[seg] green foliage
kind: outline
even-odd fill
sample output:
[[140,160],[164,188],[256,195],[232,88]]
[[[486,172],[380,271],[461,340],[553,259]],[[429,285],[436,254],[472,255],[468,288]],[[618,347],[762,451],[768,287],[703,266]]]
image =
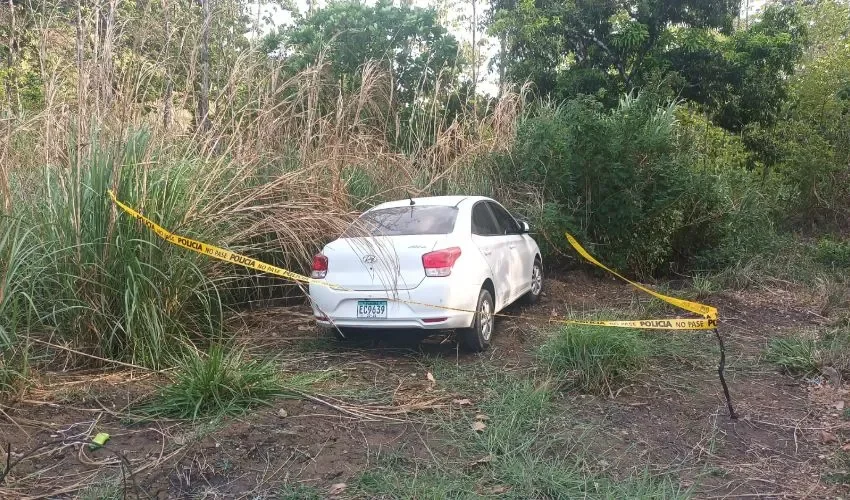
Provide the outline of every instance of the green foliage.
[[[735,260],[738,252],[748,251],[772,238],[770,212],[759,191],[757,177],[745,170],[746,154],[740,141],[733,140],[708,122],[673,105],[660,105],[658,97],[650,93],[623,98],[616,110],[605,110],[598,102],[586,98],[567,101],[559,106],[543,106],[525,117],[518,125],[514,147],[510,155],[497,159],[501,183],[543,187],[543,203],[536,199],[526,204],[535,208],[525,210],[550,242],[563,242],[562,231],[567,228],[595,245],[592,251],[617,268],[643,276],[669,271],[670,264],[686,267],[696,262],[713,266]],[[681,122],[676,117],[682,115],[689,119]],[[706,130],[715,137],[704,137]],[[754,219],[762,223],[754,227]]]
[[[167,365],[171,357],[179,353],[189,338],[199,333],[216,336],[220,330],[221,307],[216,290],[204,273],[212,261],[163,243],[152,231],[114,208],[105,191],[115,188],[119,198],[142,209],[149,216],[166,226],[187,229],[183,219],[189,208],[191,179],[200,165],[185,161],[163,162],[160,168],[144,168],[149,144],[149,132],[140,131],[131,134],[125,143],[112,146],[93,141],[91,155],[81,163],[75,154],[70,168],[47,168],[40,191],[24,202],[19,212],[33,228],[39,243],[39,258],[30,272],[43,275],[30,296],[44,322],[59,329],[60,335],[69,335],[76,345],[94,348],[97,355],[157,368]],[[208,225],[205,239],[215,240]]]
[[850,29],[850,7],[845,3],[832,0],[823,0],[801,6],[801,17],[809,27],[811,43],[805,52],[802,63],[790,81],[790,94],[783,111],[783,118],[774,131],[759,138],[762,143],[773,143],[777,163],[776,170],[794,193],[784,218],[793,222],[805,222],[809,227],[820,225],[835,228],[846,228],[850,210],[850,171],[847,161],[850,156],[850,86],[850,47],[845,41]]
[[[452,469],[444,470],[434,466],[419,467],[402,456],[393,454],[385,454],[377,457],[375,464],[356,478],[355,487],[371,498],[413,498],[425,500],[462,499],[475,498],[474,482],[460,472]],[[411,468],[418,468],[414,474],[409,473]]]
[[845,375],[850,374],[850,331],[845,328],[834,328],[812,333],[802,333],[789,336],[771,339],[767,348],[767,359],[776,364],[789,374],[803,376],[817,373],[826,367],[830,367]]
[[494,2],[490,33],[506,41],[504,57],[508,79],[518,82],[532,80],[542,94],[570,98],[580,93],[616,95],[642,86],[652,79],[652,75],[669,66],[668,55],[676,38],[688,33],[715,30],[729,33],[739,4],[726,0],[652,0],[648,1],[620,0],[605,2],[589,2],[570,0],[549,0],[534,2],[521,0],[514,2]]
[[382,188],[379,179],[375,179],[369,171],[359,166],[349,166],[343,170],[341,175],[352,204],[356,209],[363,211],[375,205],[385,201],[382,196]]
[[78,498],[81,500],[118,500],[124,497],[124,486],[119,478],[111,477],[113,478],[104,479],[90,484],[80,491]]
[[178,370],[172,383],[161,388],[155,400],[147,406],[146,412],[153,416],[194,419],[216,416],[239,414],[251,408],[267,404],[274,398],[284,393],[282,382],[273,361],[248,360],[242,350],[232,350],[219,345],[213,345],[206,354],[195,352],[187,353],[178,363]]
[[639,372],[645,365],[648,352],[648,344],[640,335],[639,331],[627,329],[616,329],[592,326],[567,326],[558,332],[541,350],[541,357],[556,371],[566,377],[569,383],[584,391],[597,392],[605,392],[628,380]]
[[32,301],[33,291],[38,280],[38,270],[36,265],[37,255],[40,246],[32,230],[25,230],[19,221],[0,215],[0,273],[0,322],[0,354],[13,347],[19,330],[26,331],[35,313]]
[[29,354],[27,346],[22,343],[13,347],[0,350],[0,401],[4,400],[8,397],[13,396],[26,386],[30,373],[30,363]]
[[829,238],[825,238],[818,241],[815,251],[815,259],[819,262],[825,265],[836,268],[850,268],[850,240],[846,241],[839,241]]
[[789,373],[793,375],[809,375],[818,372],[817,347],[816,340],[812,338],[808,338],[801,336],[789,336],[791,337],[774,338],[768,343],[767,356],[768,361],[776,364]]
[[372,6],[355,2],[334,2],[308,16],[297,18],[294,26],[283,28],[277,33],[266,37],[264,44],[267,54],[279,50],[288,55],[287,63],[295,70],[300,70],[321,59],[328,61],[344,89],[353,89],[360,85],[365,63],[376,62],[391,72],[401,102],[412,103],[415,96],[430,93],[438,84],[451,85],[459,70],[458,43],[438,21],[435,10],[406,6],[396,6],[387,0],[381,0]]

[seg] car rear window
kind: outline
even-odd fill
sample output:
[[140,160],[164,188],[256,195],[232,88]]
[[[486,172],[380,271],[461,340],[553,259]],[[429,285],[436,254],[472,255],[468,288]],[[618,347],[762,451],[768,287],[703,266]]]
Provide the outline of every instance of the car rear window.
[[448,234],[452,232],[458,215],[458,208],[449,206],[441,206],[415,205],[413,206],[397,207],[375,210],[364,213],[343,235],[343,237],[419,235]]

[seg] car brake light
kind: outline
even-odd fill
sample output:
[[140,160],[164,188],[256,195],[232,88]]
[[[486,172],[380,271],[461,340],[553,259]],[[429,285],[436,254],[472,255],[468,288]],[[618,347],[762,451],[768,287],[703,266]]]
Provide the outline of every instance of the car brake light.
[[449,276],[453,266],[461,254],[461,249],[457,247],[453,247],[447,249],[439,250],[422,255],[422,260],[426,276],[431,277],[442,277]]
[[328,270],[328,259],[326,255],[318,254],[313,257],[312,269],[311,272],[311,277],[315,279],[321,279],[325,278]]
[[437,318],[424,318],[422,321],[425,323],[437,323],[446,321],[449,318],[445,317],[441,317]]

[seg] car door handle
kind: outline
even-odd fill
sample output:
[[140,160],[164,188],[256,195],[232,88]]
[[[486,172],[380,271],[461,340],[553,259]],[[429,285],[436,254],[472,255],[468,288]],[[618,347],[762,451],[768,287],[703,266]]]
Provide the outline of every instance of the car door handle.
[[486,256],[487,256],[491,255],[492,251],[488,250],[483,250],[482,253]]

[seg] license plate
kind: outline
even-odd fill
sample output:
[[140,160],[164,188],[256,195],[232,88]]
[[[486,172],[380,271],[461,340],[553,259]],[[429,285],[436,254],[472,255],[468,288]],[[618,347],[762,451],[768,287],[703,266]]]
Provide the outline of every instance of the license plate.
[[387,317],[387,301],[381,300],[362,300],[357,302],[357,318],[362,319],[382,319]]

